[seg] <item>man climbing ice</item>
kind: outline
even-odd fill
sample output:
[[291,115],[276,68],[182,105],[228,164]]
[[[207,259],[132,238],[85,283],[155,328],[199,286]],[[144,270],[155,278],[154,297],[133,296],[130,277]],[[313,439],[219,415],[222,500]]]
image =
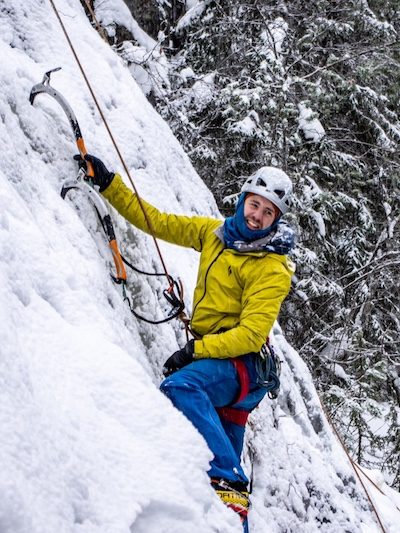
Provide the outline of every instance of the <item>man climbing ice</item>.
[[104,196],[127,220],[140,229],[168,242],[192,248],[200,252],[198,277],[194,293],[192,316],[190,326],[193,338],[166,360],[163,370],[165,378],[160,387],[176,407],[187,417],[203,436],[214,456],[208,472],[213,487],[224,502],[239,513],[245,524],[249,505],[248,479],[241,465],[241,457],[246,421],[249,413],[256,407],[266,394],[265,381],[261,374],[260,353],[277,318],[283,301],[289,292],[294,268],[288,256],[294,244],[295,236],[293,230],[280,218],[288,211],[292,190],[291,180],[282,169],[264,166],[247,178],[241,190],[234,215],[224,221],[207,217],[166,214],[140,199],[153,228],[150,228],[136,194],[127,187],[119,175],[108,171],[102,161],[88,154],[84,159],[92,163],[94,170],[93,182]]

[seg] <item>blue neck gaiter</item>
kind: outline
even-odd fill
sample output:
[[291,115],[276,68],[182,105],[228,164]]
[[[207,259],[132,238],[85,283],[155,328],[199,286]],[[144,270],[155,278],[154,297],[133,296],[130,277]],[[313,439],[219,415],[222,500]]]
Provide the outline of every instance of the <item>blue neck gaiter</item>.
[[234,216],[229,217],[225,220],[223,228],[224,234],[224,239],[225,243],[228,248],[235,248],[235,242],[240,241],[249,242],[263,238],[267,236],[275,229],[278,224],[280,217],[277,218],[270,227],[260,230],[252,230],[247,227],[244,215],[244,204],[247,193],[242,193],[239,198],[236,208]]

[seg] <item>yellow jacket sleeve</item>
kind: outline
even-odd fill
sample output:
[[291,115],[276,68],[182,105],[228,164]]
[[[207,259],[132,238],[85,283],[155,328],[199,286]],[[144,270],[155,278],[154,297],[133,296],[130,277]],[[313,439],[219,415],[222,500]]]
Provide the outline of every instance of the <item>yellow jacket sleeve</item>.
[[141,230],[165,241],[186,247],[191,247],[201,252],[204,235],[210,225],[214,226],[216,221],[207,217],[187,216],[163,213],[153,206],[141,198],[139,203],[137,195],[125,185],[120,175],[116,174],[110,185],[102,194],[124,218]]

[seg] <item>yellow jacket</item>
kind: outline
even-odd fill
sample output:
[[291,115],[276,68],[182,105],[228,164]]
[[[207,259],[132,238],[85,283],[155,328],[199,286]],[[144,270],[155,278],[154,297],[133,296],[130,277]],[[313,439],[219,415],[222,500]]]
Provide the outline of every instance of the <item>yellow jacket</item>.
[[[289,291],[294,270],[293,263],[285,256],[273,253],[263,252],[240,253],[234,250],[226,248],[214,231],[222,224],[221,220],[196,216],[190,217],[163,213],[142,199],[154,236],[163,240],[179,245],[193,248],[201,253],[196,287],[194,293],[191,327],[202,340],[195,340],[195,358],[230,358],[253,352],[259,352],[277,317],[282,303]],[[137,196],[124,184],[120,175],[116,175],[110,185],[102,194],[130,223],[150,234],[148,225],[139,204]]]

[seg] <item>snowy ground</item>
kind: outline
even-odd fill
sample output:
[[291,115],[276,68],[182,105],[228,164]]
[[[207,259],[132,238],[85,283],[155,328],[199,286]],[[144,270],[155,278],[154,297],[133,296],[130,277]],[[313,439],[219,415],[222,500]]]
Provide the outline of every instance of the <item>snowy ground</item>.
[[[43,0],[0,0],[0,117],[0,141],[2,156],[0,179],[0,533],[134,533],[241,532],[238,518],[220,503],[209,486],[206,472],[211,455],[197,430],[158,392],[162,363],[184,340],[178,324],[155,326],[138,323],[129,312],[109,274],[112,264],[94,216],[83,202],[79,213],[71,201],[63,201],[59,194],[63,180],[76,176],[76,168],[72,158],[76,151],[70,126],[61,108],[48,95],[40,95],[32,108],[28,99],[31,87],[51,68],[62,66],[51,82],[67,98],[78,117],[89,152],[99,155],[112,170],[122,169],[49,3]],[[277,404],[265,400],[251,418],[247,444],[246,467],[250,473],[250,453],[253,459],[254,489],[250,525],[253,533],[302,531],[367,532],[380,531],[354,473],[323,416],[308,371],[276,327],[275,338],[284,360],[282,393]],[[56,4],[141,194],[160,208],[174,212],[218,215],[215,203],[166,124],[151,107],[121,61],[91,27],[78,0],[57,0]],[[137,266],[150,270],[160,269],[152,241],[113,215],[122,250]],[[139,312],[160,318],[164,309],[158,302],[164,283],[130,274],[130,290]],[[165,244],[161,245],[169,271],[184,280],[188,307],[196,275],[196,253]],[[388,488],[376,472],[373,479],[390,498],[368,485],[387,532],[398,532],[400,496]]]

